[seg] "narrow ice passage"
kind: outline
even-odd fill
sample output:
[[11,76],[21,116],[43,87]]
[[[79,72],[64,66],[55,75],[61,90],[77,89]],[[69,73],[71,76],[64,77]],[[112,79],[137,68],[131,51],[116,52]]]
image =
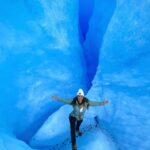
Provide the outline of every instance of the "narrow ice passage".
[[[56,150],[60,149],[63,150],[69,150],[71,149],[70,136],[70,131],[68,115],[70,112],[72,108],[68,105],[64,105],[51,116],[48,119],[41,128],[32,139],[30,142],[31,147],[40,149],[41,150],[47,150],[51,149],[52,150]],[[99,123],[95,120],[96,112],[95,110],[92,106],[87,112],[84,119],[83,123],[81,126],[81,131],[83,132],[83,136],[81,137],[77,137],[77,145],[79,150],[86,150],[90,149],[101,150],[117,150],[116,144],[112,139],[105,129],[101,127]]]
[[114,13],[116,6],[116,0],[79,0],[79,24],[80,42],[83,49],[84,57],[86,64],[87,70],[87,74],[88,78],[92,85],[92,82],[94,78],[97,71],[97,68],[99,64],[99,58],[101,54],[101,48],[103,44],[104,37],[108,26]]
[[[84,131],[88,129],[82,137],[77,138],[78,150],[90,148],[96,150],[113,150],[111,148],[125,150],[149,150],[150,144],[150,79],[150,20],[150,0],[143,1],[127,0],[35,0],[4,0],[0,2],[0,105],[0,150],[25,150],[38,149],[42,150],[54,147],[60,146],[65,150],[70,148],[71,144],[69,143],[70,135],[70,130],[68,116],[72,109],[70,106],[56,102],[50,98],[53,94],[63,98],[71,98],[75,96],[78,89],[82,87],[90,100],[99,101],[106,98],[111,102],[105,107],[100,107],[90,108],[81,127]],[[95,115],[99,119],[100,127],[95,127]],[[62,145],[65,139],[67,144]]]
[[[99,51],[105,31],[106,31],[107,27],[113,13],[115,6],[115,1],[90,1],[81,0],[79,3],[79,37],[81,45],[84,55],[81,59],[85,59],[86,65],[86,70],[91,73],[91,75],[87,73],[87,76],[92,85],[92,80],[94,77],[98,63]],[[31,147],[35,148],[48,149],[51,147],[55,149],[59,149],[60,147],[65,150],[69,150],[71,145],[70,142],[70,132],[69,130],[70,128],[67,122],[67,128],[63,125],[59,125],[57,130],[57,125],[54,124],[63,124],[64,121],[69,121],[68,119],[69,111],[65,111],[60,114],[64,106],[63,105],[60,109],[60,110],[55,111],[57,112],[51,115],[43,125],[37,132],[30,142]],[[92,129],[92,130],[87,132],[81,138],[77,138],[78,140],[78,146],[79,150],[81,149],[85,150],[96,145],[95,150],[102,150],[100,149],[107,150],[114,150],[116,149],[116,145],[108,134],[105,134],[105,132],[102,132],[99,126],[96,129],[94,125]],[[88,119],[86,117],[82,129],[85,129],[88,124],[90,124],[88,120],[92,120],[96,116],[96,112],[94,116],[90,115],[90,111],[89,109],[88,115],[89,115]],[[97,32],[92,28],[98,26],[99,22],[97,17],[98,15],[102,16],[100,25],[98,30],[101,30],[99,37],[94,36]],[[104,10],[106,9],[108,5],[111,5],[107,14],[105,14]],[[68,140],[65,144],[65,145],[62,144],[65,139],[69,139]],[[94,47],[95,42],[96,40],[98,45]],[[90,45],[90,47],[88,42],[92,42],[94,43]],[[94,71],[91,67],[91,65],[95,67]],[[95,51],[96,55],[91,53],[93,52],[91,51]],[[101,4],[100,8],[96,6]],[[93,121],[92,125],[96,124]],[[55,121],[55,119],[60,121]],[[91,41],[89,40],[94,39]],[[68,109],[70,108],[65,108]],[[46,131],[49,130],[48,132]],[[94,40],[95,37],[95,41]]]

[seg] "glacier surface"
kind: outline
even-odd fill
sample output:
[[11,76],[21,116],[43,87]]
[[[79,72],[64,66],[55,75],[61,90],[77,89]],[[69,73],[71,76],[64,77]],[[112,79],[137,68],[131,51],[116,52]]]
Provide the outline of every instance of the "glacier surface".
[[[81,128],[86,133],[81,137],[77,137],[78,148],[82,150],[90,149],[101,150],[115,150],[119,149],[124,150],[149,150],[150,144],[150,76],[150,20],[150,0],[141,1],[129,0],[92,0],[94,1],[86,0],[55,0],[51,1],[45,0],[29,0],[23,1],[0,0],[0,84],[0,149],[3,150],[13,149],[18,150],[58,148],[60,145],[63,150],[70,150],[70,136],[68,115],[72,107],[51,100],[51,95],[58,95],[59,97],[70,98],[74,97],[78,88],[83,88],[88,98],[92,100],[99,101],[105,99],[109,99],[110,103],[106,106],[98,107],[90,107],[86,114],[84,121]],[[96,116],[98,123],[94,120]]]

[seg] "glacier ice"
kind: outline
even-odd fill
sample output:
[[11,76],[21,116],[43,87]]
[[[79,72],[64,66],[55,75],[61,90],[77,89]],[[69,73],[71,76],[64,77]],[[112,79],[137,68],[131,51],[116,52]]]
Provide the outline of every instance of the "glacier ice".
[[103,113],[99,113],[99,117],[101,118],[103,126],[107,127],[109,131],[115,139],[120,147],[120,149],[137,150],[149,150],[150,140],[150,113],[149,109],[150,103],[149,99],[150,97],[150,91],[149,87],[150,83],[149,76],[150,78],[150,66],[149,68],[150,60],[150,20],[149,22],[150,15],[149,11],[150,5],[150,1],[142,1],[137,3],[137,1],[117,1],[117,5],[113,16],[111,19],[104,37],[102,47],[100,51],[99,60],[99,64],[95,78],[93,82],[93,85],[88,94],[91,98],[94,94],[96,98],[106,98],[110,99],[111,103],[103,111]]
[[[69,150],[71,146],[70,143],[70,137],[69,114],[72,110],[72,106],[68,105],[64,105],[49,117],[48,119],[39,130],[31,140],[30,143],[31,147],[35,148],[46,149],[44,150],[52,149],[56,149]],[[95,121],[94,117],[97,115],[94,108],[91,106],[85,115],[85,117],[83,122],[81,126],[81,130],[83,131],[83,136],[77,138],[78,148],[79,149],[87,150],[88,149],[93,147],[93,149],[97,150],[101,149],[110,150],[116,150],[116,146],[112,139],[106,134],[104,130],[99,127]]]
[[[120,149],[137,150],[149,150],[150,140],[150,113],[149,109],[150,105],[149,99],[150,87],[149,89],[150,63],[150,24],[149,20],[150,16],[149,10],[150,6],[150,1],[118,0],[98,0],[88,1],[82,0],[78,1],[74,0],[52,0],[54,1],[43,0],[33,1],[35,0],[17,1],[6,0],[0,2],[0,84],[0,149],[4,150],[12,148],[18,150],[32,149],[27,144],[33,147],[46,145],[50,146],[69,136],[69,124],[67,115],[70,111],[70,107],[57,102],[52,101],[49,97],[53,94],[63,97],[71,98],[75,95],[77,88],[82,87],[87,92],[91,81],[93,81],[87,95],[92,100],[110,99],[110,104],[104,107],[90,108],[84,121],[83,128],[91,121],[94,125],[94,115],[98,116],[101,127],[106,129],[107,133],[94,129],[86,133],[83,137],[78,139],[80,148],[85,150],[91,147],[98,150]],[[64,149],[71,149],[68,143]],[[63,119],[67,120],[65,124]],[[59,128],[57,131],[57,124]]]
[[86,72],[85,61],[82,59],[83,55],[78,36],[78,10],[77,12],[78,2],[74,0],[74,1],[65,0],[45,1],[40,0],[36,2],[34,1],[15,1],[5,0],[0,7],[0,11],[2,15],[0,17],[0,52],[1,56],[0,63],[0,80],[1,84],[0,89],[0,103],[1,107],[0,111],[1,117],[0,123],[1,129],[7,128],[21,139],[28,141],[51,113],[60,107],[60,104],[51,100],[50,97],[53,94],[64,96],[67,94],[70,98],[73,96],[78,88],[81,87],[87,90],[88,81],[85,76]]
[[10,134],[5,134],[7,133],[3,134],[1,132],[0,137],[0,149],[3,150],[9,150],[13,149],[18,150],[32,150],[32,148],[31,148],[24,142],[17,139],[13,136]]
[[[93,79],[96,73],[98,64],[99,62],[99,55],[101,46],[103,42],[103,38],[107,29],[107,27],[110,21],[115,9],[116,5],[116,0],[94,0],[94,3],[93,10],[91,13],[91,15],[88,24],[89,27],[84,41],[83,42],[83,46],[85,55],[86,63],[88,67],[87,73],[90,80],[94,80]],[[91,5],[92,7],[92,4],[88,4]]]

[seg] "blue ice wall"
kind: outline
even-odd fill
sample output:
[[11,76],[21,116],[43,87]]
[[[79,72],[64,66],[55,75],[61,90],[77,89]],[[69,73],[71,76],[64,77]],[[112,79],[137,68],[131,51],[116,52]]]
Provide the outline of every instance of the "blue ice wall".
[[36,1],[32,0],[22,1],[15,1],[8,0],[4,1],[1,1],[0,10],[0,84],[0,129],[3,130],[7,128],[21,139],[28,140],[36,131],[53,111],[57,109],[61,104],[55,102],[50,99],[50,96],[55,94],[61,97],[67,97],[69,98],[75,95],[78,88],[81,87],[87,89],[86,85],[88,85],[85,74],[85,61],[82,59],[83,55],[78,38],[78,2],[75,0],[62,0],[44,1],[40,0]]
[[[87,72],[89,77],[90,81],[92,81],[94,77],[97,70],[98,63],[99,59],[99,51],[103,42],[103,38],[104,36],[108,25],[114,12],[116,5],[116,0],[94,0],[93,12],[92,13],[88,23],[89,28],[88,29],[83,45],[85,56],[87,66],[88,70]],[[86,3],[85,4],[86,6]]]
[[150,73],[150,66],[149,68],[150,60],[150,20],[149,22],[150,15],[149,11],[150,5],[150,1],[136,1],[132,0],[128,1],[120,1],[118,0],[114,14],[109,24],[106,32],[104,38],[101,50],[100,51],[100,59],[97,73],[95,78],[93,82],[93,86],[89,93],[91,95],[95,95],[95,97],[103,99],[110,99],[110,104],[101,112],[97,111],[104,127],[109,131],[119,147],[123,150],[127,149],[130,150],[136,149],[137,150],[149,150],[150,140],[150,110],[149,112],[150,104],[150,79],[149,81]]
[[93,13],[94,9],[95,0],[79,0],[79,29],[81,33],[81,35],[80,35],[82,40],[81,41],[81,45],[84,40],[85,40],[87,32],[88,32],[89,28],[89,22]]
[[[150,83],[149,79],[150,73],[150,24],[149,20],[150,16],[149,10],[150,6],[150,0],[141,1],[127,0],[105,0],[82,1],[70,0],[55,0],[51,1],[47,0],[28,0],[24,1],[14,0],[0,0],[0,94],[0,149],[4,150],[14,148],[15,150],[19,149],[31,149],[24,143],[16,139],[16,137],[27,142],[33,137],[49,116],[62,105],[51,100],[49,96],[54,95],[71,98],[76,94],[76,90],[80,87],[86,91],[89,86],[88,78],[94,81],[88,96],[93,100],[110,99],[110,104],[105,107],[96,108],[96,112],[99,116],[101,125],[107,129],[120,149],[125,150],[149,150],[150,140],[150,110],[149,112],[150,104]],[[88,66],[88,77],[86,75],[86,69]],[[83,52],[80,43],[85,51]],[[87,60],[85,65],[84,57]],[[83,39],[79,42],[79,38]]]

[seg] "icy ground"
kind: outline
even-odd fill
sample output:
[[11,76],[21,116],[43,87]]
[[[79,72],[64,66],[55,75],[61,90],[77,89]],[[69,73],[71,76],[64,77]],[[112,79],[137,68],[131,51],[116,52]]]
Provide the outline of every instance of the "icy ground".
[[[60,147],[64,149],[70,148],[69,140],[70,136],[68,116],[71,110],[71,107],[55,101],[51,99],[52,94],[64,98],[73,98],[76,94],[78,88],[83,88],[87,97],[91,100],[98,101],[105,99],[109,99],[110,103],[106,106],[90,108],[87,113],[82,127],[84,131],[88,126],[92,125],[92,129],[86,132],[82,137],[77,137],[79,149],[108,150],[116,149],[125,150],[150,150],[150,66],[150,0],[47,0],[0,0],[0,150],[27,150],[43,148],[51,148],[57,144],[61,145],[66,138],[68,143]],[[95,128],[95,116],[97,116],[100,127]]]

